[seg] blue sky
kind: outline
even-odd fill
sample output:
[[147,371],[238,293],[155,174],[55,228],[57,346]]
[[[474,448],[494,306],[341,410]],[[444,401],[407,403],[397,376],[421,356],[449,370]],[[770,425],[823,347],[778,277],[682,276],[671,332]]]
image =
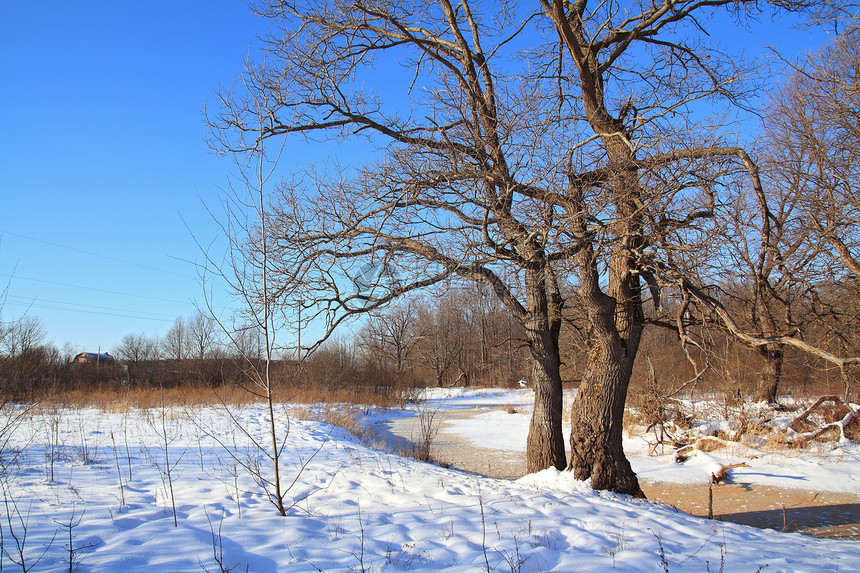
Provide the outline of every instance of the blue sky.
[[[0,288],[9,285],[1,320],[10,320],[26,312],[45,321],[50,341],[59,346],[69,342],[80,351],[111,350],[128,332],[162,336],[178,316],[190,316],[202,298],[202,288],[193,262],[202,259],[195,239],[206,245],[220,234],[203,205],[217,206],[233,164],[211,153],[205,144],[204,103],[214,100],[214,89],[241,74],[243,62],[268,24],[250,13],[243,0],[202,2],[157,0],[141,3],[94,1],[5,2],[0,10],[0,255]],[[761,25],[744,36],[751,49],[761,50],[758,33],[798,48],[817,44],[807,32]]]
[[82,350],[112,349],[126,333],[163,334],[178,316],[192,315],[203,290],[192,262],[201,258],[193,237],[206,244],[218,234],[202,203],[216,204],[232,164],[208,151],[202,109],[219,83],[227,84],[242,71],[243,61],[266,21],[251,14],[242,1],[54,2],[5,2],[0,17],[0,196],[0,285],[10,285],[1,319],[8,320],[26,312],[45,320],[50,340],[61,347],[67,340]]

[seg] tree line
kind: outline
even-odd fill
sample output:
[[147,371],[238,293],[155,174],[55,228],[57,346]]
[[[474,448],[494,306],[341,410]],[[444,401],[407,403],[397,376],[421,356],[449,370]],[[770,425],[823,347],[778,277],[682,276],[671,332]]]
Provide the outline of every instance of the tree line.
[[[370,317],[353,335],[336,338],[299,363],[295,348],[279,348],[274,357],[279,369],[276,382],[283,387],[314,386],[327,391],[349,386],[363,386],[396,395],[423,386],[511,385],[525,376],[522,334],[513,320],[484,292],[453,289],[444,296],[417,298],[391,307]],[[258,363],[265,358],[260,332],[248,327],[225,332],[221,323],[201,311],[189,317],[178,317],[163,336],[129,333],[114,347],[106,350],[117,363],[77,364],[72,361],[83,350],[67,343],[62,349],[46,343],[48,329],[37,316],[0,324],[0,381],[3,397],[26,397],[42,391],[124,384],[151,387],[199,384],[207,386],[243,384],[246,363]]]
[[[286,391],[312,387],[325,393],[347,388],[365,388],[399,402],[412,395],[413,389],[427,387],[518,387],[529,384],[527,339],[521,327],[486,288],[450,288],[437,296],[419,294],[372,313],[356,328],[333,339],[299,362],[293,348],[282,348],[274,357],[276,386]],[[246,363],[264,360],[259,335],[242,328],[242,336],[226,337],[215,319],[199,312],[189,317],[179,317],[163,336],[129,333],[108,351],[117,363],[75,364],[72,359],[83,350],[67,343],[61,349],[46,343],[48,327],[36,316],[2,324],[0,339],[0,393],[4,399],[25,399],[70,389],[92,390],[121,387],[240,386],[247,382]],[[731,398],[740,393],[745,399],[761,399],[773,389],[769,359],[705,322],[695,327],[698,339],[705,341],[695,358],[710,365],[708,371],[695,380],[696,369],[669,329],[647,330],[631,381],[631,394],[635,403],[655,391],[664,396],[687,392]],[[845,389],[838,369],[800,352],[787,352],[780,368],[781,391],[805,396],[816,393],[841,394]],[[816,329],[807,329],[807,337],[817,345],[838,352],[856,353],[858,321],[844,316],[851,309],[843,304],[855,294],[833,290],[836,299],[815,303],[842,311],[825,314],[814,308],[793,307],[794,314],[817,313]],[[566,388],[577,388],[585,374],[588,340],[575,330],[576,316],[567,316],[561,334],[561,377]],[[742,317],[751,285],[724,285],[728,308]],[[659,375],[656,388],[649,388],[649,364]],[[857,391],[854,371],[849,376],[852,393]]]

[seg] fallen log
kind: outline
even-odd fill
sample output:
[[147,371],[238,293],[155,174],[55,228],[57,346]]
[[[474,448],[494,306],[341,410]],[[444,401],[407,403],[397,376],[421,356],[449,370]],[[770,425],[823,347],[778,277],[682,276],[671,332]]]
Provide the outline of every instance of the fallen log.
[[813,440],[826,441],[837,441],[843,438],[856,441],[860,438],[860,420],[856,412],[849,412],[843,419],[838,421],[829,423],[815,430],[800,433],[792,438],[785,441],[786,444],[792,446],[802,446]]
[[738,467],[749,467],[745,461],[740,463],[731,464],[725,465],[720,467],[718,471],[711,474],[711,484],[718,484],[727,480],[728,476],[727,471]]
[[[799,435],[785,441],[788,445],[800,446],[817,439],[823,441],[835,441],[843,438],[857,441],[860,437],[860,414],[847,405],[838,396],[828,395],[820,398],[811,406],[794,419],[788,426]],[[824,415],[826,423],[818,428],[814,428],[808,420],[809,416],[823,405],[831,401],[834,405],[833,411],[828,412]]]
[[810,425],[807,419],[814,412],[826,403],[832,402],[834,406],[836,418],[843,418],[848,414],[854,412],[851,408],[843,403],[839,397],[834,395],[827,395],[821,397],[811,406],[805,410],[799,415],[793,419],[789,426],[794,431],[800,433],[806,432],[810,430]]

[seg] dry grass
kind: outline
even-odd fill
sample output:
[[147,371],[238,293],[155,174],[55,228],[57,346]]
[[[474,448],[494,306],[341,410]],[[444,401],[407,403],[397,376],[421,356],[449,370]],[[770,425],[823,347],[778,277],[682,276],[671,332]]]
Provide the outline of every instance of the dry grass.
[[625,409],[623,420],[623,430],[630,435],[634,435],[638,432],[642,431],[649,425],[645,423],[645,416],[635,409],[627,408],[629,409]]
[[384,408],[395,407],[399,402],[394,389],[377,389],[365,387],[347,387],[335,389],[329,389],[312,386],[298,388],[294,387],[287,387],[278,390],[277,397],[279,401],[297,404],[351,404],[380,407]]
[[317,421],[340,427],[357,436],[364,437],[369,435],[368,429],[361,419],[365,409],[358,406],[346,404],[327,404],[316,406],[306,406],[293,408],[289,411],[294,417],[303,420]]
[[92,407],[107,412],[122,411],[131,407],[144,409],[167,405],[180,405],[197,406],[214,405],[222,402],[237,405],[242,405],[254,402],[258,398],[237,387],[223,387],[216,390],[200,385],[187,385],[162,389],[154,387],[131,387],[118,385],[110,387],[65,390],[43,395],[37,400],[42,403],[57,404],[69,407]]
[[[315,406],[294,407],[290,411],[291,415],[298,419],[323,422],[343,429],[359,439],[362,444],[368,447],[379,450],[388,450],[388,446],[385,442],[380,440],[369,425],[363,421],[363,415],[367,413],[367,407],[348,404],[339,404],[328,403]],[[394,452],[400,455],[410,455],[406,452]]]
[[398,441],[397,445],[393,446],[380,439],[370,426],[361,420],[368,411],[368,406],[343,403],[320,403],[322,404],[293,407],[290,411],[295,418],[322,422],[342,428],[358,438],[366,446],[379,450],[390,451],[398,456],[414,458],[420,461],[435,463],[444,467],[451,466],[431,456],[431,447],[438,430],[437,409],[429,408],[419,409],[420,422],[417,435],[413,436],[410,441]]
[[[264,400],[264,396],[252,387],[246,388],[236,385],[210,387],[200,384],[185,384],[181,386],[161,389],[157,387],[131,387],[118,384],[114,386],[71,389],[41,394],[37,399],[37,403],[78,407],[92,407],[107,412],[121,411],[131,408],[150,408],[167,405],[203,406],[221,404],[240,406]],[[275,395],[276,401],[303,404],[321,404],[344,403],[388,407],[395,405],[396,400],[392,392],[380,392],[367,388],[346,388],[334,390],[313,387],[299,388],[286,386],[277,389]]]

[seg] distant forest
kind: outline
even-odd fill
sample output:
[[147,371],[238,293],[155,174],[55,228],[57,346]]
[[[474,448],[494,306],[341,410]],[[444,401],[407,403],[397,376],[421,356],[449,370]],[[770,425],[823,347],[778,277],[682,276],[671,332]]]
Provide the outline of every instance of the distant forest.
[[[294,348],[282,348],[272,366],[273,378],[283,397],[294,396],[296,390],[313,389],[313,396],[342,396],[344,391],[375,399],[400,400],[416,387],[482,386],[507,387],[528,384],[529,357],[523,329],[486,289],[474,286],[449,289],[439,296],[415,296],[371,314],[353,333],[330,340],[299,362]],[[33,316],[3,326],[0,347],[0,390],[3,400],[32,400],[69,390],[99,390],[132,387],[166,388],[181,387],[241,387],[250,381],[250,372],[264,360],[266,349],[258,331],[247,327],[227,332],[214,320],[199,312],[190,317],[179,317],[163,337],[129,333],[110,352],[116,363],[73,363],[75,356],[84,350],[67,345],[61,349],[44,343],[48,333],[43,321]],[[695,328],[703,346],[695,350],[695,363],[708,365],[707,371],[692,385],[693,367],[674,331],[656,326],[646,330],[630,386],[633,405],[657,391],[662,394],[702,392],[722,394],[728,400],[751,399],[759,392],[767,359],[705,320]],[[829,309],[806,334],[807,339],[841,354],[857,354],[857,327],[855,294],[832,290],[833,300],[819,299],[819,306]],[[838,368],[788,348],[781,373],[782,394],[841,394],[846,390]],[[586,337],[574,328],[573,316],[561,328],[562,378],[567,388],[578,387],[588,356]],[[737,298],[726,294],[727,305]]]

